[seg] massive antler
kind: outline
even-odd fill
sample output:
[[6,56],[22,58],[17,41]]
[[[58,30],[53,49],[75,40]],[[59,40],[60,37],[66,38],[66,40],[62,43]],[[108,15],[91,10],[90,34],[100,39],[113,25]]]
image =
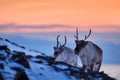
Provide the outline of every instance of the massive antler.
[[60,36],[59,34],[57,37],[57,43],[56,47],[60,46],[59,45],[59,43],[58,39]]
[[79,40],[78,35],[78,28],[76,28],[76,34],[74,34],[74,37],[78,40]]
[[[64,47],[67,42],[66,36],[64,36],[65,40],[65,42],[62,46],[60,43],[60,47]],[[57,47],[59,47],[59,43],[58,38],[61,36],[59,35],[58,34],[56,41],[57,39]]]
[[65,42],[62,46],[60,43],[60,48],[65,46],[66,42],[67,44],[67,39],[65,35],[64,39],[65,37]]
[[89,37],[91,33],[91,29],[90,28],[89,34],[86,36],[85,34],[85,39],[83,40],[85,40]]
[[65,38],[65,42],[62,46],[62,47],[65,46],[66,42],[67,43],[66,35],[64,38]]

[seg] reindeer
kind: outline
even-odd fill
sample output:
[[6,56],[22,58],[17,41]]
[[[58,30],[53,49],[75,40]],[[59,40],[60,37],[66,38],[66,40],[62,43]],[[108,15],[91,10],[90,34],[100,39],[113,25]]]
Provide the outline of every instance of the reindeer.
[[65,38],[65,42],[62,46],[61,43],[59,46],[59,42],[58,39],[60,36],[59,34],[57,37],[57,44],[54,48],[54,53],[55,61],[62,62],[75,66],[77,66],[77,58],[78,58],[76,54],[75,55],[74,50],[64,45],[67,43],[66,35]]
[[89,34],[86,36],[85,34],[85,38],[83,40],[79,40],[78,35],[78,28],[76,28],[76,34],[73,36],[77,39],[75,40],[76,46],[75,50],[74,48],[75,54],[79,55],[80,58],[84,69],[86,70],[84,71],[88,71],[99,72],[101,65],[102,61],[103,53],[102,49],[92,42],[90,41],[86,41],[86,39],[90,36],[91,32],[91,28]]

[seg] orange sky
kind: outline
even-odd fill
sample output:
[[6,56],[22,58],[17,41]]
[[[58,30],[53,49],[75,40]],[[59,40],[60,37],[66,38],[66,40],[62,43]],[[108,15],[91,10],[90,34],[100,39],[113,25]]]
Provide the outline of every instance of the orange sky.
[[[109,29],[108,25],[117,26],[119,26],[120,24],[120,0],[0,0],[0,24],[3,24],[14,23],[18,25],[40,25],[59,24],[65,25],[80,26],[93,26],[94,30],[99,31],[107,30]],[[117,27],[115,30],[113,26],[111,29],[110,27],[110,31],[115,31],[119,32],[120,28]],[[100,28],[100,29],[94,26],[101,26],[101,25],[105,27]],[[87,29],[89,27],[85,27],[86,30]],[[25,30],[28,31],[28,30],[30,29]],[[54,28],[53,32],[55,30]],[[106,27],[104,26],[107,25]]]

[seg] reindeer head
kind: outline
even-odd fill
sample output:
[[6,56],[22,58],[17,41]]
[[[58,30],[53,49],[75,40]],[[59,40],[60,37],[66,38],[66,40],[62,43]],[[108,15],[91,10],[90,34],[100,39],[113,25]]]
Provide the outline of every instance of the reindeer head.
[[83,47],[84,49],[84,47],[87,43],[86,39],[90,36],[91,32],[91,28],[89,34],[86,36],[85,34],[85,38],[83,40],[79,40],[78,35],[78,28],[76,28],[76,34],[73,36],[77,39],[75,41],[76,45],[75,52],[77,55]]
[[62,46],[61,43],[59,46],[59,42],[58,39],[60,36],[59,34],[57,37],[57,44],[54,48],[54,56],[55,58],[64,51],[64,47],[67,41],[66,36],[65,37],[65,42]]

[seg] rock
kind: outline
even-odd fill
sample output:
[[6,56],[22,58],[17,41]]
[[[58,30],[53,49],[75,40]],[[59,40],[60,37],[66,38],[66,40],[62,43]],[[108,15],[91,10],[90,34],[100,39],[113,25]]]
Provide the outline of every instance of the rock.
[[4,69],[4,67],[3,63],[0,63],[0,69]]
[[2,74],[0,72],[0,80],[4,80]]
[[11,43],[11,41],[7,39],[4,40],[8,42]]
[[28,55],[24,56],[28,59],[30,59],[34,57],[31,55]]
[[19,52],[15,51],[17,52],[13,51],[16,53],[12,55],[11,59],[16,62],[22,65],[26,68],[30,68],[29,62],[27,60],[25,56],[25,53],[23,52]]
[[35,63],[39,63],[40,64],[44,62],[42,61],[34,61]]
[[13,51],[14,53],[18,55],[25,56],[25,53],[23,52],[17,51]]
[[0,50],[7,50],[7,48],[8,50],[7,45],[0,45]]
[[5,50],[5,51],[9,56],[10,52],[10,49],[6,46],[8,45],[0,45],[0,50]]
[[0,40],[2,40],[4,39],[0,37]]
[[2,54],[0,54],[0,60],[5,61],[6,59],[6,57]]
[[25,49],[25,47],[23,46],[19,46],[20,48]]
[[41,73],[39,73],[39,75],[44,75]]
[[38,55],[34,58],[41,59],[45,59],[47,57],[39,55]]
[[104,78],[102,79],[105,80],[116,80],[116,79],[109,76],[103,72],[99,72],[100,77]]
[[26,73],[22,70],[21,70],[17,72],[15,76],[14,80],[29,80],[29,79]]
[[44,60],[48,62],[48,65],[52,65],[54,62],[55,58],[48,56],[43,56],[39,55],[35,57],[35,58]]

